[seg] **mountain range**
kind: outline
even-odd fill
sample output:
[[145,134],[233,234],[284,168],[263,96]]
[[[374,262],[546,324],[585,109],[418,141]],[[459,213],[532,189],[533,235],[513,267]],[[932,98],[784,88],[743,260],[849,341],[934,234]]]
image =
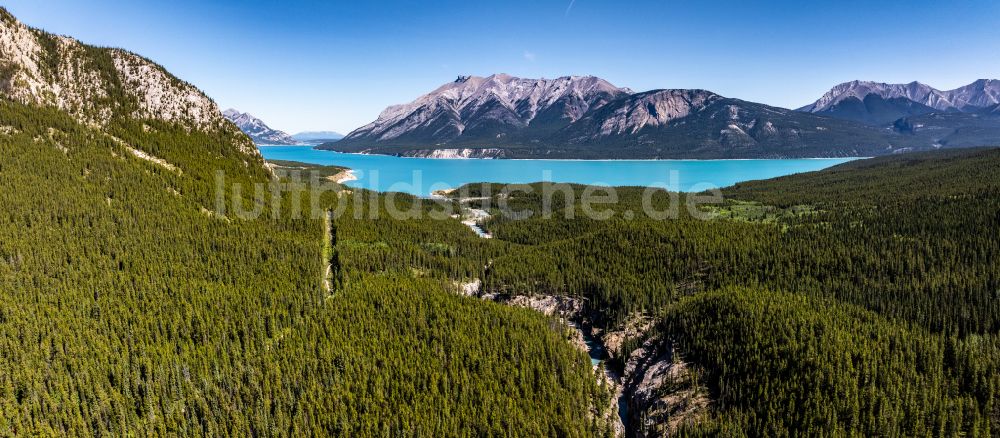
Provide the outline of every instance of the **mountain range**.
[[[955,90],[940,91],[920,83],[895,85],[856,81],[839,85],[811,105],[795,111],[721,96],[706,90],[656,90],[637,93],[592,76],[571,76],[554,79],[526,79],[499,74],[486,77],[463,76],[407,104],[388,107],[375,121],[352,132],[338,142],[325,144],[320,148],[342,151],[410,156],[516,158],[759,158],[869,156],[946,146],[970,146],[999,143],[1000,131],[994,136],[992,126],[1000,127],[996,119],[1000,81],[981,80]],[[954,133],[966,126],[977,126],[978,134],[955,139]]]
[[883,128],[895,134],[908,138],[918,146],[931,145],[935,147],[964,147],[1000,144],[1000,81],[981,79],[963,87],[942,91],[918,82],[906,84],[892,84],[858,81],[848,82],[836,86],[814,103],[799,110],[855,121]]
[[953,90],[942,91],[918,82],[912,82],[908,84],[892,84],[863,81],[847,82],[834,87],[814,103],[798,110],[802,111],[859,121],[866,123],[880,125],[894,122],[902,117],[922,115],[932,113],[984,113],[995,109],[1000,100],[1000,81],[981,79],[970,84]]
[[[838,85],[812,104],[795,111],[722,96],[707,90],[655,90],[638,93],[593,76],[570,76],[553,79],[527,79],[499,74],[486,77],[463,76],[407,104],[388,107],[374,122],[353,131],[340,141],[321,144],[324,149],[409,156],[524,158],[758,158],[872,156],[912,150],[1000,144],[1000,81],[983,79],[955,89],[942,91],[918,82],[895,84],[855,81]],[[94,49],[68,37],[56,36],[28,28],[5,13],[0,31],[0,51],[6,60],[0,67],[0,95],[19,103],[57,107],[89,125],[108,126],[113,120],[125,117],[155,120],[207,130],[235,133],[234,124],[261,144],[294,144],[335,138],[336,133],[302,133],[298,139],[273,129],[256,117],[230,109],[223,115],[213,101],[190,84],[176,78],[148,59],[120,49]],[[243,152],[256,155],[253,146],[239,142]]]
[[334,141],[342,139],[345,135],[332,131],[305,131],[292,135],[292,138],[300,142],[312,143]]
[[224,117],[232,122],[251,138],[257,145],[286,145],[315,144],[336,141],[344,137],[343,135],[332,131],[307,131],[291,135],[283,131],[271,128],[262,120],[250,114],[230,108],[223,112]]
[[799,109],[806,112],[819,113],[829,111],[846,102],[856,102],[864,100],[868,96],[877,96],[886,100],[903,99],[937,111],[954,112],[975,112],[1000,103],[1000,80],[981,79],[970,84],[953,90],[942,91],[916,81],[906,84],[891,84],[866,81],[855,81],[843,83],[834,87],[814,103]]
[[223,112],[224,117],[232,122],[251,138],[255,144],[262,145],[295,145],[300,143],[290,135],[282,131],[273,129],[261,120],[249,114],[230,108]]

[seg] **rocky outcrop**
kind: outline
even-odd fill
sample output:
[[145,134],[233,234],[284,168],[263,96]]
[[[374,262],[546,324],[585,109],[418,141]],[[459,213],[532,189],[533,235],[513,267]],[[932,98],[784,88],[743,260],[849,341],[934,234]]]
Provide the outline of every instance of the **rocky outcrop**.
[[506,298],[501,300],[507,304],[522,307],[529,308],[549,316],[557,316],[567,320],[576,320],[579,316],[583,308],[583,301],[577,298],[562,296],[550,296],[546,295],[536,296],[530,296],[520,295]]
[[458,288],[461,295],[473,297],[479,296],[481,289],[482,285],[482,281],[477,278],[469,281],[459,283]]
[[684,424],[692,424],[707,416],[711,401],[708,395],[708,391],[699,381],[698,376],[690,364],[683,362],[670,342],[664,341],[657,337],[653,337],[645,342],[641,347],[631,353],[625,368],[623,383],[623,393],[627,401],[628,408],[627,413],[630,437],[657,437],[674,435]]
[[[605,360],[595,366],[595,376],[610,393],[607,407],[601,408],[596,407],[592,414],[605,416],[615,435],[621,437],[657,437],[674,435],[686,424],[693,424],[708,415],[711,402],[707,389],[702,384],[694,367],[682,360],[672,343],[657,335],[650,335],[655,321],[647,315],[635,314],[616,329],[602,332],[586,325],[588,320],[584,312],[584,300],[572,297],[545,295],[503,295],[483,293],[481,280],[474,280],[456,285],[461,294],[534,310],[548,316],[560,318],[571,328],[569,342],[593,356],[594,348],[606,351],[612,357],[618,357],[625,365],[623,370],[616,370]],[[622,351],[630,347],[626,340],[645,339],[641,346],[631,351]]]
[[[138,55],[123,50],[90,46],[68,37],[53,35],[24,25],[0,7],[0,97],[28,105],[51,106],[64,111],[86,125],[102,129],[114,118],[137,120],[154,120],[179,125],[190,130],[214,131],[222,130],[238,135],[235,128],[224,119],[215,102],[195,87],[173,76],[160,66]],[[238,138],[235,142],[243,154],[256,155],[257,149]]]
[[632,339],[642,339],[654,325],[654,320],[650,317],[640,313],[633,315],[614,330],[610,330],[600,333],[601,340],[611,357],[627,357],[631,352],[622,351],[625,346],[626,341]]
[[716,94],[701,90],[661,90],[634,95],[624,103],[619,105],[609,114],[602,115],[600,122],[600,136],[636,134],[644,128],[665,126],[673,121],[684,118],[703,109],[709,104],[722,98]]
[[137,107],[129,116],[138,119],[154,119],[183,124],[200,129],[213,129],[221,127],[224,122],[218,107],[213,101],[192,85],[173,77],[160,66],[147,59],[120,49],[109,50],[123,88],[136,99]]

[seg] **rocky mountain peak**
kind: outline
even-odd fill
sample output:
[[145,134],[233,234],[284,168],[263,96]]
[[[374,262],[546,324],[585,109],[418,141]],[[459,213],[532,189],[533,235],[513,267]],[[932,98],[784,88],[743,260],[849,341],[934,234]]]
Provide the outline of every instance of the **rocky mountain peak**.
[[299,143],[292,136],[282,131],[273,129],[261,120],[253,115],[230,108],[222,112],[224,117],[230,121],[251,138],[256,144],[273,145],[294,145]]
[[816,113],[829,110],[842,101],[853,98],[862,101],[869,95],[874,94],[886,99],[905,98],[936,109],[945,110],[955,106],[945,94],[925,84],[916,81],[905,84],[890,84],[877,82],[856,80],[837,85],[815,102],[801,109],[803,111]]
[[941,111],[977,111],[994,104],[1000,103],[1000,81],[989,79],[980,79],[968,85],[952,90],[942,91],[925,84],[916,81],[905,84],[891,84],[857,80],[843,83],[834,87],[814,103],[799,110],[816,113],[831,111],[837,104],[852,98],[862,101],[869,95],[876,95],[886,100],[902,98]]
[[975,110],[995,105],[1000,102],[1000,81],[991,79],[980,79],[970,84],[947,92],[952,97],[959,109],[968,110]]
[[572,123],[589,111],[630,94],[630,90],[619,88],[602,79],[591,76],[567,76],[554,79],[525,79],[501,73],[485,77],[473,76],[462,76],[407,104],[390,106],[372,123],[352,132],[344,139],[375,138],[381,141],[393,140],[419,131],[421,138],[435,142],[448,141],[460,136],[469,129],[488,130],[494,135],[504,135],[513,130],[524,128],[541,118],[547,123],[560,124]]

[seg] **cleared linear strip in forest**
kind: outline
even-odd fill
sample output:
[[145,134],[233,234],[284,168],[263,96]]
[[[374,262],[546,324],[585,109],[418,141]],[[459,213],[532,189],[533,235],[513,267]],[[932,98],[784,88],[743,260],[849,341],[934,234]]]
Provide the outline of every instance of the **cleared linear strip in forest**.
[[325,271],[322,282],[324,290],[327,295],[327,298],[332,297],[332,278],[333,272],[332,259],[333,249],[332,244],[333,240],[332,231],[332,223],[333,219],[331,211],[327,211],[325,216],[324,225],[324,240],[322,256],[326,265]]

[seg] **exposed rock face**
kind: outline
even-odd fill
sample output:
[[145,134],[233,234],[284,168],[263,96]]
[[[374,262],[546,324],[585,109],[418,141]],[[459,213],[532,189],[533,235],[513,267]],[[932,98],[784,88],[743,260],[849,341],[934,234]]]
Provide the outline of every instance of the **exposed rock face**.
[[946,92],[955,104],[961,109],[968,111],[992,106],[1000,103],[1000,80],[992,79],[980,79],[968,85]]
[[414,146],[427,145],[462,144],[484,139],[494,141],[522,136],[526,132],[553,132],[578,120],[589,112],[630,94],[630,90],[619,88],[599,78],[588,76],[570,76],[553,79],[527,79],[498,74],[487,77],[462,77],[407,104],[390,106],[372,123],[354,131],[337,143],[337,147],[380,143],[403,144]]
[[564,125],[576,120],[589,111],[627,94],[628,90],[618,88],[597,77],[564,77],[556,79],[522,79],[503,74],[486,77],[462,77],[408,104],[391,106],[384,110],[377,120],[348,134],[342,141],[367,140],[382,142],[393,140],[434,144],[447,142],[464,135],[503,136],[526,127],[536,120]]
[[625,342],[630,339],[638,339],[643,338],[648,331],[653,327],[654,323],[653,319],[647,316],[640,314],[636,314],[623,323],[617,330],[612,330],[601,334],[601,338],[604,345],[609,354],[614,357],[621,357],[626,356],[631,352],[622,352]]
[[630,436],[637,437],[657,437],[674,435],[684,424],[693,424],[707,415],[710,405],[707,389],[700,385],[690,366],[679,359],[671,344],[654,337],[648,340],[643,346],[631,353],[625,369],[623,385],[623,390],[628,402],[628,420]]
[[461,283],[459,285],[459,291],[462,295],[467,296],[471,296],[473,297],[478,296],[481,290],[482,282],[480,279],[477,278],[470,281]]
[[862,100],[871,93],[886,99],[897,98],[901,97],[937,109],[944,110],[956,106],[947,95],[927,85],[917,82],[912,82],[908,84],[890,84],[865,81],[852,81],[837,85],[812,104],[799,110],[809,112],[820,112],[828,110],[838,103],[846,99],[851,98]]
[[617,105],[612,113],[602,117],[600,135],[605,136],[627,134],[636,134],[644,128],[664,126],[671,122],[688,116],[694,112],[702,110],[710,103],[722,98],[713,93],[702,90],[660,90],[651,92],[634,95],[621,105]]
[[[65,111],[83,123],[100,128],[116,117],[141,120],[156,120],[180,125],[188,129],[209,131],[224,130],[235,133],[235,129],[226,122],[215,103],[195,87],[171,75],[160,66],[142,57],[120,49],[101,48],[85,45],[71,38],[53,35],[25,26],[0,7],[0,96],[25,104],[56,107]],[[237,144],[243,153],[253,155],[258,154],[252,144]]]
[[219,128],[223,122],[219,109],[215,103],[195,87],[172,76],[161,67],[142,57],[122,50],[114,49],[110,53],[124,88],[138,100],[138,107],[130,116],[138,119],[147,118],[192,125],[199,128]]
[[111,117],[111,108],[98,107],[95,102],[108,97],[106,78],[86,66],[87,55],[83,46],[70,38],[48,35],[23,25],[4,11],[0,11],[3,16],[0,20],[0,92],[4,97],[25,104],[48,105],[55,106],[91,123],[104,123]]
[[511,305],[533,309],[548,316],[558,316],[567,320],[573,320],[578,317],[583,308],[583,304],[582,300],[575,298],[563,296],[533,296],[517,295],[501,301]]

